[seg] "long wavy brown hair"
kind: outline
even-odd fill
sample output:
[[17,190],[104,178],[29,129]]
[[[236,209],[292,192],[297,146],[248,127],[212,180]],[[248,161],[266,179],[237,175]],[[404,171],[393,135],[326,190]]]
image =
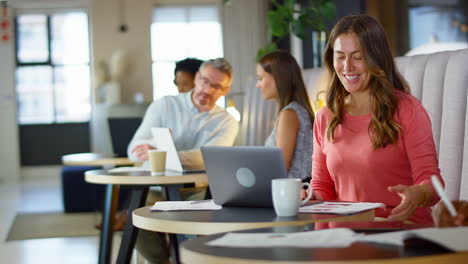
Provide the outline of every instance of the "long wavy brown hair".
[[258,64],[262,67],[264,71],[272,75],[276,85],[279,99],[278,99],[280,111],[291,102],[295,101],[305,108],[307,111],[312,124],[313,124],[315,116],[311,106],[309,97],[303,79],[301,70],[297,62],[291,54],[286,51],[278,50],[267,54],[258,60]]
[[333,65],[334,51],[333,47],[336,39],[342,34],[355,33],[359,39],[361,49],[361,53],[368,68],[370,77],[365,85],[369,87],[371,102],[371,122],[369,126],[369,133],[374,150],[396,142],[400,131],[400,126],[393,118],[395,112],[397,107],[398,99],[396,94],[396,90],[409,94],[410,90],[406,81],[396,68],[385,33],[381,25],[372,17],[365,15],[355,15],[342,18],[333,28],[325,50],[324,57],[325,64],[331,77],[326,98],[327,106],[333,114],[333,117],[328,125],[326,134],[328,140],[333,141],[335,128],[343,122],[344,100],[349,94],[340,81]]

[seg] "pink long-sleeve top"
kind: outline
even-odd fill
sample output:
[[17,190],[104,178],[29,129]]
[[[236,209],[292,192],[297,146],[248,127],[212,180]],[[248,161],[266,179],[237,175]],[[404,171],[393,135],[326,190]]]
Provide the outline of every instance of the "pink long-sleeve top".
[[[369,134],[369,126],[372,115],[352,116],[345,112],[342,124],[338,125],[335,130],[333,143],[326,139],[326,128],[332,117],[331,111],[326,107],[322,108],[317,114],[314,126],[314,139],[312,175],[311,183],[314,193],[318,193],[326,200],[334,200],[358,202],[380,202],[388,206],[386,210],[376,210],[376,216],[387,217],[393,208],[399,205],[402,197],[388,191],[387,187],[400,184],[409,186],[416,184],[431,183],[430,177],[435,174],[442,183],[429,117],[426,111],[418,100],[412,96],[398,92],[398,106],[393,118],[401,127],[397,142],[383,148],[373,149]],[[418,223],[432,223],[431,211],[430,207],[419,207],[409,220]]]

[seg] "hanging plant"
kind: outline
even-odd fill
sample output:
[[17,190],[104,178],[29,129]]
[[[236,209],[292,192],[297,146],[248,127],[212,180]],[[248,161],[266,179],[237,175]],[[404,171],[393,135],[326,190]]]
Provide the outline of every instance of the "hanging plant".
[[272,0],[273,10],[268,11],[268,44],[257,51],[257,59],[268,53],[278,49],[278,42],[284,37],[292,33],[301,39],[304,39],[306,30],[310,28],[314,31],[325,31],[326,29],[324,21],[328,19],[332,19],[336,17],[336,8],[334,0],[315,0],[311,1],[310,6],[299,8],[296,7],[296,0],[284,0],[283,5],[276,0]]

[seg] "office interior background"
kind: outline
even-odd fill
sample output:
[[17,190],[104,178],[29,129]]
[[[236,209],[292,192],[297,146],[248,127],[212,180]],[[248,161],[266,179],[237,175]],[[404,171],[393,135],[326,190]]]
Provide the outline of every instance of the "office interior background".
[[[267,43],[267,11],[272,8],[271,1],[265,0],[65,0],[2,0],[0,4],[0,124],[0,186],[18,182],[20,190],[23,181],[49,179],[60,182],[61,155],[85,152],[112,152],[108,136],[103,138],[102,114],[112,102],[121,105],[121,110],[137,108],[165,95],[177,93],[173,81],[174,62],[189,57],[204,59],[223,56],[233,64],[235,76],[231,93],[218,104],[226,106],[231,99],[241,114],[241,125],[245,123],[243,116],[248,92],[256,87],[255,58],[258,50]],[[468,1],[462,0],[335,0],[337,17],[326,22],[329,30],[340,17],[352,14],[367,13],[377,18],[386,29],[394,56],[401,56],[468,47]],[[295,55],[303,68],[320,67],[324,40],[317,37],[324,33],[309,31],[304,41],[291,36],[281,41],[281,48],[289,50]],[[241,128],[237,144],[262,145],[261,139],[251,137],[248,130]],[[296,1],[303,6],[310,5],[314,0]],[[47,204],[35,205],[38,210],[49,208]],[[117,88],[117,95],[109,96]],[[39,184],[32,188],[44,188]]]
[[[224,56],[233,64],[235,75],[232,91],[228,99],[232,99],[241,113],[244,108],[244,98],[248,89],[254,89],[255,73],[255,58],[257,50],[266,44],[268,27],[265,14],[273,5],[267,0],[246,1],[242,0],[147,0],[135,2],[124,0],[12,0],[2,2],[3,25],[0,49],[1,121],[2,125],[0,159],[2,170],[0,180],[19,180],[31,167],[38,171],[49,165],[61,165],[60,157],[65,154],[84,152],[110,152],[108,139],[100,137],[100,127],[96,127],[96,116],[106,102],[103,93],[109,83],[118,82],[120,94],[118,102],[124,105],[147,103],[164,95],[177,93],[172,81],[174,62],[187,57],[196,57],[202,59]],[[378,18],[385,28],[395,56],[425,52],[437,50],[465,47],[467,42],[467,2],[459,0],[381,0],[336,0],[336,18],[326,22],[329,29],[341,17],[351,14],[366,13]],[[283,40],[281,48],[290,50],[305,68],[320,66],[320,50],[313,38],[318,33],[310,31],[304,41],[293,37]],[[250,142],[241,131],[237,144]],[[310,5],[312,1],[297,1],[302,5]],[[225,105],[227,101],[223,98],[219,105]]]

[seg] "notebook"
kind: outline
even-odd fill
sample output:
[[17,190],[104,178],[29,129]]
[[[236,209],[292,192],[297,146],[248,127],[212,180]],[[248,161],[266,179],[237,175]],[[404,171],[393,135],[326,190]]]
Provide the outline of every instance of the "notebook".
[[273,207],[271,188],[271,183],[272,179],[281,178],[286,178],[287,174],[282,154],[281,149],[277,147],[254,147],[240,146],[232,147],[210,146],[205,146],[201,148],[210,187],[214,202],[219,205],[237,207]]
[[166,170],[169,170],[181,172],[205,172],[204,168],[195,168],[183,166],[181,162],[171,135],[169,128],[153,127],[152,132],[153,139],[157,149],[165,150],[167,151],[166,156]]

